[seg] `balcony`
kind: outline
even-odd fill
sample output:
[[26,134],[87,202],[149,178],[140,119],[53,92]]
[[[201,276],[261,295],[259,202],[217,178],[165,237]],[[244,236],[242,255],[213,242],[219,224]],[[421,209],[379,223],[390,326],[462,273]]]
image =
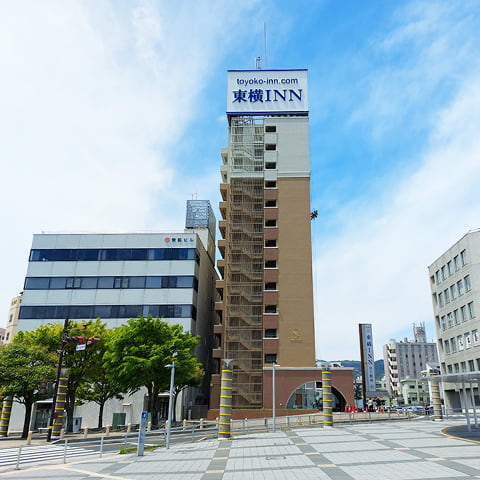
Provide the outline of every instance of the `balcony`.
[[225,254],[226,240],[224,239],[219,239],[218,242],[218,248],[223,258],[225,258]]

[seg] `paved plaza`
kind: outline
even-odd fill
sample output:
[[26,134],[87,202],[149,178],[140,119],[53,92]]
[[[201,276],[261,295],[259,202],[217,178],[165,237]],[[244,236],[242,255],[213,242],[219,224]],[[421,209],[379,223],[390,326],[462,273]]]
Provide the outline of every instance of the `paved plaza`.
[[413,420],[383,423],[346,425],[329,428],[316,427],[295,429],[283,432],[240,435],[231,440],[208,440],[192,444],[175,444],[168,450],[161,448],[144,456],[111,454],[102,458],[79,458],[66,464],[23,466],[18,471],[11,467],[0,471],[0,479],[23,480],[29,479],[76,480],[102,479],[107,480],[235,480],[247,479],[256,480],[328,480],[411,480],[418,479],[427,480],[480,478],[480,444],[443,435],[441,431],[465,422]]

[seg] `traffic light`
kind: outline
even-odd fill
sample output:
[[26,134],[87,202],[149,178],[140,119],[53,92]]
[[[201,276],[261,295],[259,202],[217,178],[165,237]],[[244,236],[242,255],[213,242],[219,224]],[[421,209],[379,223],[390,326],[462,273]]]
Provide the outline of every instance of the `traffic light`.
[[88,346],[93,344],[101,340],[99,339],[101,338],[91,337],[86,340],[86,345]]
[[77,336],[76,339],[77,337],[77,342],[75,343],[81,344],[85,344],[86,342],[86,338],[83,336]]
[[72,337],[65,337],[64,340],[66,343],[77,343],[77,338],[79,337],[74,336]]

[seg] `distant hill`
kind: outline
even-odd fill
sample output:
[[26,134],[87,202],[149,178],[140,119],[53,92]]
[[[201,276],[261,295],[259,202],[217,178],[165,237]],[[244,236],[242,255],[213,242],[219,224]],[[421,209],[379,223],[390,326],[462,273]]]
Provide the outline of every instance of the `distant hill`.
[[[361,376],[361,362],[354,360],[332,360],[334,361],[319,360],[322,362],[326,362],[330,363],[335,362],[339,363],[345,367],[354,367],[354,376]],[[375,376],[377,380],[381,379],[384,375],[384,364],[383,359],[374,362],[375,364]]]

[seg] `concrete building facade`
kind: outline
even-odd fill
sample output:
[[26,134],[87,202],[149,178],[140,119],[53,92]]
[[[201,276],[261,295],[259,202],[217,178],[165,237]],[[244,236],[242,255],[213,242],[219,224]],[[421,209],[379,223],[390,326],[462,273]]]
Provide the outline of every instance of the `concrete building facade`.
[[[457,374],[480,371],[480,324],[478,311],[480,299],[480,230],[471,230],[428,267],[429,274],[440,364],[442,374]],[[460,408],[460,396],[456,384],[443,383],[445,403],[449,408]],[[478,387],[474,392],[478,396]]]
[[390,340],[383,348],[386,385],[389,395],[396,398],[402,394],[401,380],[408,377],[413,379],[421,377],[422,371],[426,369],[427,364],[435,366],[438,362],[438,356],[435,342],[427,342],[424,323],[413,327],[414,339],[410,340],[406,338],[402,341]]
[[230,71],[227,104],[229,135],[228,147],[222,150],[221,217],[219,227],[222,237],[218,243],[221,257],[216,264],[222,278],[217,283],[216,322],[214,326],[216,370],[212,376],[211,408],[218,408],[221,363],[224,358],[234,359],[233,408],[264,407],[271,401],[265,389],[273,362],[280,364],[280,368],[315,368],[310,209],[309,131],[306,70],[258,71]]
[[[187,201],[187,228],[182,232],[158,233],[90,234],[42,234],[34,235],[19,313],[18,330],[31,331],[41,325],[52,323],[63,323],[65,318],[78,321],[100,318],[110,328],[114,328],[139,315],[159,317],[171,324],[180,324],[185,331],[201,338],[196,354],[207,374],[211,371],[211,331],[216,274],[214,267],[215,237],[215,219],[208,201]],[[177,402],[183,410],[176,412],[181,419],[188,415],[206,417],[210,381],[207,375],[202,389],[191,389]],[[125,413],[126,422],[138,423],[144,404],[144,391],[139,394],[120,401],[111,400],[105,411],[105,424],[111,424],[112,413]],[[77,407],[75,415],[83,418],[83,425],[94,426],[97,408],[89,405]],[[35,412],[34,421],[42,422],[46,415]],[[47,402],[36,407],[46,410],[52,405]],[[165,394],[165,414],[168,394]]]

